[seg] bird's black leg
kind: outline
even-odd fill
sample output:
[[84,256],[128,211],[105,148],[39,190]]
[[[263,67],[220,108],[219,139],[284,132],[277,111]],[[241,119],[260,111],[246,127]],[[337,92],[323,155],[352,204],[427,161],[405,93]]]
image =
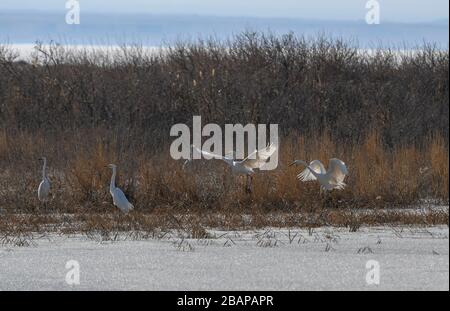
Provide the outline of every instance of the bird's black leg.
[[251,194],[252,192],[252,176],[249,174],[245,175],[247,176],[246,183],[246,192],[247,194]]
[[323,203],[321,203],[323,208],[327,208],[327,190],[326,190],[322,187],[320,187],[320,191],[319,193],[320,201]]
[[226,193],[229,193],[230,187],[233,181],[233,175],[229,174],[224,174],[223,177],[223,186]]
[[332,198],[331,191],[323,189],[323,198],[324,206],[327,208],[331,208],[333,204],[332,203]]

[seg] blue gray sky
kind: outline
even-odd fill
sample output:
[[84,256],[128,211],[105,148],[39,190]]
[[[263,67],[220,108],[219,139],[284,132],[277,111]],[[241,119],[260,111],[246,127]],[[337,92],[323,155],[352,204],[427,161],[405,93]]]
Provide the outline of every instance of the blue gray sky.
[[66,20],[66,0],[0,0],[0,43],[27,44],[39,41],[54,41],[62,43],[107,45],[111,44],[134,43],[156,46],[173,43],[181,39],[188,40],[213,36],[219,39],[225,39],[246,30],[283,34],[291,32],[299,36],[315,36],[322,33],[330,36],[357,41],[360,47],[369,47],[379,44],[412,48],[423,42],[437,43],[441,48],[448,48],[448,38],[449,34],[448,19],[449,0],[378,0],[380,4],[380,25],[368,25],[365,21],[367,0],[206,0],[79,0],[81,8],[79,25],[67,25]]
[[[367,0],[347,0],[343,1],[329,0],[316,0],[312,1],[306,0],[129,0],[125,1],[119,0],[79,0],[82,11],[89,12],[143,13],[158,14],[188,14],[234,16],[275,17],[285,17],[330,20],[363,20],[366,11],[365,6]],[[449,0],[379,0],[381,7],[381,19],[387,21],[413,23],[420,22],[425,22],[448,19]],[[56,11],[64,10],[66,0],[0,0],[0,10],[33,10]]]

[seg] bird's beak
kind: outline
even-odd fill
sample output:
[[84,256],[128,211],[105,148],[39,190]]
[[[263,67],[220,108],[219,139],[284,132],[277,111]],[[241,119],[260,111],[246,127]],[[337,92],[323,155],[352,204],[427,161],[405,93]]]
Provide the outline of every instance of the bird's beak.
[[292,166],[297,163],[295,161],[290,164],[288,165],[290,166]]

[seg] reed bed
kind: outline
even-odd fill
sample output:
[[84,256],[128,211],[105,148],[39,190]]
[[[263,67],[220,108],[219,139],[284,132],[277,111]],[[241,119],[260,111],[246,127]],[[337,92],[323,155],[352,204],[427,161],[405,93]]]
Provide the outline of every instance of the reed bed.
[[[115,212],[108,190],[110,171],[105,165],[112,162],[118,165],[118,183],[136,208],[135,215],[155,215],[155,220],[174,215],[204,215],[211,213],[235,220],[250,214],[253,224],[265,223],[270,213],[314,215],[315,219],[326,211],[332,211],[342,216],[327,218],[332,224],[352,223],[347,210],[404,208],[424,204],[449,204],[449,133],[448,129],[449,85],[448,50],[437,49],[433,44],[424,44],[409,53],[387,48],[361,51],[355,43],[318,36],[314,38],[246,32],[224,41],[211,39],[179,43],[158,52],[146,53],[142,46],[112,48],[105,51],[75,50],[53,43],[48,46],[37,43],[33,57],[29,61],[18,60],[15,51],[6,45],[0,47],[0,217],[71,215],[94,217]],[[203,123],[280,124],[279,167],[275,170],[255,174],[252,194],[245,193],[243,178],[231,175],[228,167],[216,161],[195,161],[182,170],[182,161],[175,161],[169,156],[170,127],[177,123],[191,124],[193,115],[201,115]],[[349,168],[346,189],[320,196],[317,182],[302,183],[295,178],[302,168],[287,166],[293,159],[320,160],[325,164],[333,157],[343,159]],[[48,157],[51,199],[46,205],[39,202],[36,193],[40,178],[40,165],[37,159],[42,156]],[[449,223],[441,213],[430,222]],[[378,213],[377,220],[389,222],[389,218]],[[406,222],[419,218],[405,216]],[[218,222],[221,216],[210,216]]]
[[[170,156],[168,147],[157,155],[149,155],[131,150],[124,150],[119,143],[103,142],[99,133],[97,141],[86,145],[86,140],[66,137],[63,141],[52,143],[59,150],[49,151],[45,140],[24,135],[10,140],[5,133],[1,133],[0,156],[2,160],[2,170],[0,203],[3,211],[20,212],[46,211],[96,213],[113,209],[108,189],[111,172],[107,163],[116,163],[118,167],[118,184],[133,203],[138,211],[149,212],[161,208],[184,212],[207,210],[221,212],[230,210],[238,212],[253,210],[269,211],[310,210],[325,208],[371,208],[409,206],[425,201],[448,204],[448,192],[449,150],[443,139],[438,136],[430,137],[429,143],[421,148],[405,146],[390,150],[383,147],[377,134],[370,134],[363,144],[349,148],[333,142],[327,133],[319,137],[289,136],[280,142],[280,158],[278,168],[271,171],[261,171],[254,175],[252,194],[245,192],[245,177],[237,175],[232,175],[230,169],[226,164],[216,160],[195,160],[183,169],[183,160],[175,161]],[[339,157],[345,161],[349,169],[349,174],[346,180],[347,186],[343,191],[333,191],[325,195],[319,195],[319,185],[315,182],[301,183],[296,176],[303,168],[288,165],[295,159],[319,159],[326,165],[330,157]],[[38,158],[43,153],[49,158],[49,178],[52,184],[52,199],[47,205],[38,202],[36,192],[41,176]]]

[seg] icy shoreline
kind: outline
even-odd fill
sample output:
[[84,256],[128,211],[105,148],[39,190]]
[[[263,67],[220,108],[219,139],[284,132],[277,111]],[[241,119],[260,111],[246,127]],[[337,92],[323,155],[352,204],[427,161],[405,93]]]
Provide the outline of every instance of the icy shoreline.
[[[449,230],[447,226],[432,227],[380,227],[362,228],[354,234],[343,228],[320,228],[312,230],[298,229],[271,229],[246,231],[209,231],[209,237],[201,239],[184,238],[174,232],[162,235],[158,238],[143,239],[118,236],[114,242],[77,235],[71,236],[51,235],[35,239],[29,247],[0,246],[0,290],[449,290]],[[380,285],[370,285],[366,284],[366,263],[370,260],[378,261],[380,266]],[[76,260],[80,266],[80,285],[70,285],[66,284],[66,263],[70,260]]]

